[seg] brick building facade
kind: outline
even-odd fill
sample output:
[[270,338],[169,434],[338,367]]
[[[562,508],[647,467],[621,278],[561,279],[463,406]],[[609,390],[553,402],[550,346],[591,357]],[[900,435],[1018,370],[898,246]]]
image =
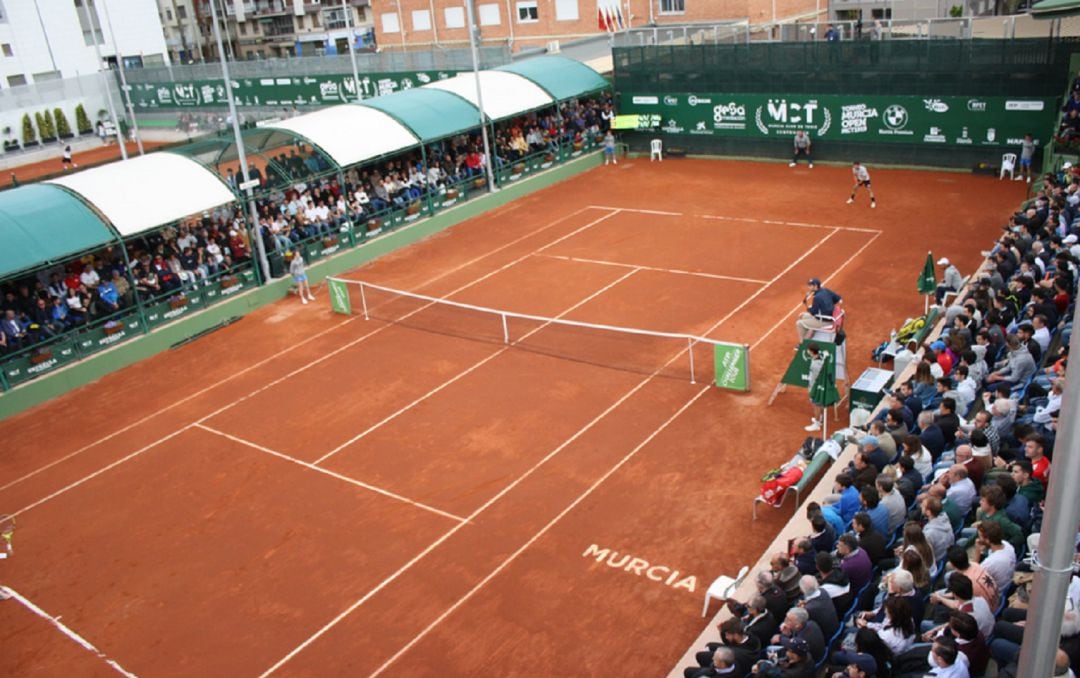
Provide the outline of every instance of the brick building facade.
[[[600,24],[600,10],[604,9],[617,28],[638,28],[650,25],[680,24],[696,22],[747,20],[755,24],[828,12],[828,3],[823,0],[475,0],[476,18],[484,44],[506,43],[515,51],[528,47],[544,46],[553,41],[566,42],[597,35],[605,31]],[[377,42],[381,49],[424,48],[436,46],[460,46],[469,40],[466,30],[467,16],[463,0],[370,0]]]

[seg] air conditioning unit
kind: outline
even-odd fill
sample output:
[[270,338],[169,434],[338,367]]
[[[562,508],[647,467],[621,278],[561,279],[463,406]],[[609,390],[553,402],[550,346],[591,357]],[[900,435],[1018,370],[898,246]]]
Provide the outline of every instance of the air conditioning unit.
[[560,51],[560,42],[557,40],[552,40],[547,42],[546,51],[550,54],[558,54]]

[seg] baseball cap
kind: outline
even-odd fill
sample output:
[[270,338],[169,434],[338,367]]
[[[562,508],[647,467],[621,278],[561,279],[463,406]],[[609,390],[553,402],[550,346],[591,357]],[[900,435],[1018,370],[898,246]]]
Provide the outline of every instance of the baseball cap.
[[989,445],[983,446],[976,446],[972,445],[972,452],[974,457],[988,457],[992,456],[992,452]]
[[1069,245],[1076,244],[1080,239],[1074,234],[1069,234],[1064,238],[1062,242]]
[[942,341],[939,340],[934,342],[929,347],[935,351],[939,351],[946,348],[946,344]]
[[950,264],[950,262],[948,258],[942,257],[937,262],[938,265],[946,266]]
[[821,282],[820,279],[815,277],[816,278],[812,278],[806,283],[809,285],[813,285],[820,286]]
[[860,446],[865,446],[869,445],[878,446],[879,442],[878,437],[869,435],[861,438],[859,442]]
[[1062,169],[1066,169],[1067,170],[1072,168],[1073,167],[1072,163],[1067,161],[1062,165]]
[[785,639],[783,644],[786,649],[794,653],[803,657],[810,656],[809,647],[807,641],[801,638],[795,638]]

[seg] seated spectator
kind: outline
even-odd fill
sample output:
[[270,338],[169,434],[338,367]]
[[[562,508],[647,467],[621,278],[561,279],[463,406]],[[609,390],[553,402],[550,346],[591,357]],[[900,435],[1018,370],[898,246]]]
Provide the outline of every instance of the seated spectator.
[[841,619],[851,605],[854,595],[849,579],[842,569],[838,568],[831,553],[819,552],[815,558],[817,569],[816,576],[820,588],[832,601],[838,619]]
[[887,533],[892,534],[904,523],[907,511],[907,504],[900,492],[896,490],[893,476],[882,473],[877,477],[875,488],[878,493],[881,505],[886,508],[888,519],[888,526]]
[[1012,389],[1024,384],[1036,372],[1036,365],[1029,350],[1021,344],[1020,339],[1014,333],[1005,338],[1008,351],[1004,366],[990,373],[987,378],[987,383],[996,386],[1007,385]]
[[922,531],[932,550],[932,558],[935,563],[941,561],[946,555],[948,550],[953,544],[955,540],[955,533],[953,528],[944,512],[941,500],[936,497],[928,496],[921,508],[926,521]]
[[[887,556],[887,540],[883,534],[875,528],[869,514],[863,510],[853,516],[852,528],[858,539],[858,546],[865,551],[871,563],[875,566]],[[849,571],[849,577],[853,576]]]
[[[942,624],[946,622],[950,610],[958,610],[972,615],[978,623],[979,629],[985,638],[993,632],[994,622],[993,613],[985,598],[974,595],[971,579],[959,572],[953,572],[946,580],[946,589],[931,593],[929,601],[933,608],[931,612],[932,622],[924,622],[924,626],[932,628],[934,624]],[[964,551],[957,546],[950,550],[950,557],[954,550]]]
[[[892,659],[892,652],[882,641],[875,630],[862,626],[854,635],[854,651],[840,649],[833,653],[830,659],[830,671],[842,671],[839,673],[831,673],[833,678],[866,678],[882,675]],[[851,673],[852,666],[856,669],[857,673]]]
[[[758,660],[762,647],[757,637],[747,633],[743,622],[736,618],[730,618],[718,625],[721,641],[707,643],[707,650],[697,653],[695,657],[701,669],[715,668],[716,651],[723,647],[732,651],[732,663],[735,669],[733,676],[743,676],[750,672],[752,667]],[[687,676],[707,676],[724,675],[721,673],[711,672],[707,673],[693,672],[688,668],[683,674]]]
[[826,638],[831,637],[839,627],[839,620],[834,606],[828,595],[820,589],[817,579],[812,575],[805,575],[799,579],[799,585],[802,595],[801,606],[817,624]]
[[981,566],[985,573],[989,575],[995,582],[998,591],[1006,591],[1012,583],[1017,564],[1016,551],[1010,543],[1004,540],[1004,535],[1000,525],[991,521],[978,524],[975,554],[972,562]]
[[946,447],[944,433],[935,420],[935,413],[929,409],[925,409],[918,414],[917,421],[920,431],[919,437],[922,444],[930,453],[932,458],[935,462],[939,459]]
[[865,627],[875,631],[883,643],[895,654],[903,653],[915,642],[916,628],[907,599],[897,596],[891,596],[886,598],[884,605],[884,618],[880,621],[869,621],[860,617],[856,618],[856,626]]
[[808,612],[800,607],[794,607],[788,611],[780,627],[780,632],[772,638],[772,642],[768,649],[774,650],[783,647],[782,642],[794,639],[804,640],[808,647],[811,658],[816,662],[826,655],[826,639],[817,623],[811,619]]
[[862,548],[854,535],[847,533],[839,537],[837,544],[837,553],[840,558],[840,569],[848,580],[850,584],[850,590],[855,593],[859,592],[871,579],[873,566],[866,550]]

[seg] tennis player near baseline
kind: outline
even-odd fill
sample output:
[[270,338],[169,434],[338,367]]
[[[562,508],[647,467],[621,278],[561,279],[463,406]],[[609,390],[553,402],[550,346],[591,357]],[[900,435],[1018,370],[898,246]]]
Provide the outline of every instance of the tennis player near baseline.
[[866,167],[856,160],[852,166],[852,171],[855,182],[850,196],[846,203],[850,204],[854,204],[857,190],[861,187],[865,187],[870,197],[870,204],[871,208],[876,208],[876,200],[871,185],[870,175]]

